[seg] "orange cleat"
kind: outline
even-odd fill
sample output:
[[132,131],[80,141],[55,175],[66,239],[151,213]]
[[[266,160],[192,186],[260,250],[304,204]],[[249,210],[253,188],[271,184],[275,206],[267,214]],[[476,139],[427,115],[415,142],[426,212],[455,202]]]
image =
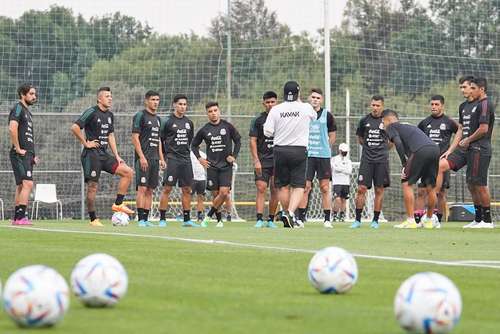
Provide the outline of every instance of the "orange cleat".
[[90,226],[99,227],[103,227],[104,225],[100,222],[101,221],[97,218],[93,220],[89,223]]
[[112,211],[117,212],[122,212],[129,215],[133,215],[135,212],[129,208],[123,203],[119,205],[113,204],[112,207]]

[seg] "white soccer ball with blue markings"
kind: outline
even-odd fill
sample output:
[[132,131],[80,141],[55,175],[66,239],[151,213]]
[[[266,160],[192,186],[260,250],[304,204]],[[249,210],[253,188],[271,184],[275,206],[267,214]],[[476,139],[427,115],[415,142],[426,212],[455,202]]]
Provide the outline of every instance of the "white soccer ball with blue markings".
[[423,272],[412,276],[402,283],[395,297],[394,306],[395,315],[401,327],[412,333],[431,333],[436,334],[449,332],[453,329],[460,319],[462,308],[462,302],[460,293],[454,283],[446,277],[440,274],[432,272]]
[[126,294],[128,286],[128,276],[122,264],[115,258],[107,254],[97,253],[88,256],[80,260],[73,269],[71,276],[71,284],[72,290],[78,299],[87,306],[92,307],[102,307],[113,306]]
[[121,212],[115,212],[112,216],[111,220],[113,226],[128,226],[129,224],[130,217],[125,213]]
[[13,321],[22,327],[45,327],[52,326],[62,320],[70,305],[69,288],[65,280],[58,272],[51,268],[43,265],[32,265],[18,270],[10,276],[5,285],[3,295],[3,303],[4,309]]
[[358,277],[358,270],[356,262],[353,256],[344,249],[336,247],[327,247],[317,252],[310,261],[308,269],[308,276],[311,283],[320,293],[331,293],[340,294],[345,293],[352,289],[356,282]]

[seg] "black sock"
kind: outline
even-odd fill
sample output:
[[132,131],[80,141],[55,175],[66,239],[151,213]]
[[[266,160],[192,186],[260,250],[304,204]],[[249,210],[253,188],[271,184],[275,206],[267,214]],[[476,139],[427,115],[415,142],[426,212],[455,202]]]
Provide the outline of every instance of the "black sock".
[[333,211],[333,218],[335,219],[337,216],[337,211]]
[[123,202],[125,195],[123,194],[117,194],[115,202],[116,205],[121,205]]
[[17,212],[19,208],[18,204],[16,207],[15,205],[14,216],[14,220],[17,219]]
[[93,220],[97,219],[96,212],[94,211],[89,211],[88,213],[90,221],[95,221]]
[[138,217],[139,221],[144,220],[144,209],[142,208],[137,208]]
[[330,221],[331,211],[332,210],[323,210],[324,214],[324,221]]
[[166,218],[166,210],[159,210],[160,212],[160,220],[165,220]]
[[338,217],[342,219],[343,217],[344,219],[345,214],[344,210],[343,212],[342,210],[340,213],[339,211]]
[[361,216],[363,209],[360,209],[356,208],[355,213],[355,220],[360,222],[361,220]]
[[147,221],[149,217],[149,214],[150,210],[148,209],[143,209],[143,216],[144,220],[146,220]]
[[305,220],[306,210],[305,208],[298,208],[298,218],[299,220],[303,221]]
[[190,215],[190,210],[183,210],[183,216],[184,222],[187,222],[191,220]]
[[226,219],[227,222],[231,222],[232,218],[231,214],[227,214]]
[[482,207],[482,213],[483,211],[482,217],[483,215],[483,221],[487,223],[492,223],[492,221],[490,207]]
[[481,205],[474,205],[475,211],[475,219],[473,219],[477,222],[480,222],[482,219],[482,209],[483,209]]
[[436,215],[438,219],[439,222],[443,221],[442,220],[443,214],[441,213],[437,213]]
[[220,212],[215,212],[217,220],[217,222],[221,222],[222,220],[222,213]]
[[25,218],[26,205],[19,205],[17,210],[16,211],[15,219],[20,219]]
[[274,214],[269,214],[268,221],[274,222],[275,216]]
[[380,214],[380,211],[374,211],[373,221],[378,222]]
[[422,215],[420,213],[415,211],[414,214],[414,218],[416,223],[419,224],[421,220]]
[[216,208],[212,206],[208,213],[207,214],[208,217],[212,218],[212,217],[217,211],[217,209]]
[[203,220],[203,212],[201,211],[197,211],[197,219],[199,220]]

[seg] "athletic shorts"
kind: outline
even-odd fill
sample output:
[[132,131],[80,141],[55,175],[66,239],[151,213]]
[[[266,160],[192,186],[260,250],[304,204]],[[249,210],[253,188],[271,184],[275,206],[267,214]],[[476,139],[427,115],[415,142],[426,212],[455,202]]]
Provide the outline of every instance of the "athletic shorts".
[[172,159],[167,160],[167,167],[163,179],[163,185],[174,186],[178,184],[179,187],[191,187],[193,182],[193,174],[191,161],[183,161]]
[[470,147],[466,151],[460,148],[458,148],[449,155],[447,159],[451,169],[457,171],[467,165],[466,178],[466,183],[475,185],[487,186],[488,170],[491,158],[491,153],[482,151],[480,147]]
[[26,180],[33,181],[32,172],[33,174],[34,157],[33,153],[27,151],[24,156],[17,153],[13,150],[10,150],[10,159],[14,174],[15,178],[16,185],[21,185],[23,180]]
[[339,197],[343,199],[349,199],[350,187],[349,185],[333,185],[333,194],[334,198]]
[[307,164],[307,170],[306,177],[308,181],[312,181],[315,176],[320,180],[327,179],[331,179],[331,163],[329,158],[308,157]]
[[192,189],[192,193],[190,194],[194,195],[196,194],[199,195],[205,195],[206,185],[206,180],[193,180],[193,183],[191,187]]
[[140,160],[135,160],[134,166],[135,168],[136,190],[139,186],[143,186],[151,189],[155,189],[159,183],[159,160],[154,159],[152,160],[148,160],[148,167],[146,171],[143,171],[140,166]]
[[212,191],[218,191],[220,187],[231,187],[232,183],[232,177],[233,169],[231,165],[226,167],[220,168],[209,167],[207,170],[207,185],[206,189]]
[[[441,189],[441,191],[445,190],[450,188],[450,171],[447,171],[443,173],[443,181]],[[419,184],[418,182],[418,187],[423,188],[427,187],[425,186],[427,185],[420,180]]]
[[375,162],[369,162],[362,159],[360,164],[358,178],[358,185],[365,185],[369,190],[372,186],[379,187],[390,187],[390,174],[389,161]]
[[417,151],[411,154],[406,163],[405,170],[406,177],[401,180],[403,182],[407,182],[411,185],[416,184],[420,178],[424,184],[434,186],[436,183],[437,172],[438,174],[440,152],[438,145],[428,145],[422,147]]
[[84,176],[85,182],[93,181],[94,182],[98,182],[100,175],[101,171],[104,171],[110,174],[115,174],[116,169],[118,168],[119,164],[115,157],[104,151],[93,149],[84,149],[81,155],[81,160],[84,172]]
[[273,152],[274,154],[274,160],[275,182],[276,187],[283,187],[289,185],[296,188],[305,188],[307,165],[307,151],[305,147],[299,146],[274,146]]
[[257,175],[257,174],[254,169],[254,173],[255,181],[263,181],[267,183],[265,184],[269,184],[270,179],[274,176],[274,167],[262,167],[262,171],[261,175]]

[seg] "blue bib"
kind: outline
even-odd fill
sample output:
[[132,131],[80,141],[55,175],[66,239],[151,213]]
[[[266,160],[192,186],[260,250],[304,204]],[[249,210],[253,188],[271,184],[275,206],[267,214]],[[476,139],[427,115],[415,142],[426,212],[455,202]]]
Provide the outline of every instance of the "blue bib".
[[327,158],[331,158],[331,150],[329,142],[328,130],[327,123],[327,118],[328,110],[323,109],[322,113],[319,119],[310,122],[309,136],[308,151],[308,157]]

